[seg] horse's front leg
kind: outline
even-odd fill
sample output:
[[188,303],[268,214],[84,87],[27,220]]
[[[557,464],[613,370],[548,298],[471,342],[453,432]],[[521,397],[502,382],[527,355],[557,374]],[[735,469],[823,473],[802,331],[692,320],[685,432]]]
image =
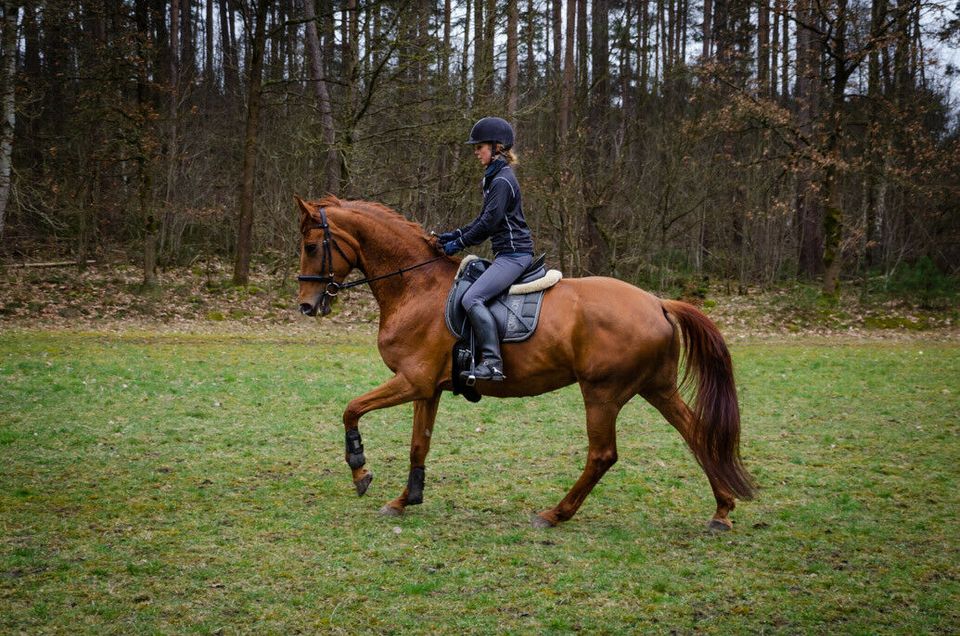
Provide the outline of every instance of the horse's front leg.
[[346,461],[351,469],[354,484],[359,497],[365,493],[372,479],[372,473],[365,467],[366,461],[363,449],[362,439],[358,428],[359,420],[364,414],[374,410],[395,406],[412,400],[418,397],[416,388],[402,374],[397,374],[388,381],[375,389],[351,401],[343,414],[346,440]]
[[410,450],[410,470],[407,484],[400,496],[381,507],[380,513],[390,516],[401,515],[407,505],[414,505],[422,503],[425,474],[425,460],[429,451],[432,434],[439,404],[440,392],[429,398],[414,401],[414,420]]

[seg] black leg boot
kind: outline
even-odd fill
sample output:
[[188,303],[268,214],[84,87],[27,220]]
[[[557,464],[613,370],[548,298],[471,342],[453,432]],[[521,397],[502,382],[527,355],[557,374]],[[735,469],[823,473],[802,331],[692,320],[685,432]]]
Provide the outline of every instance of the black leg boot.
[[473,374],[477,380],[502,381],[506,378],[503,373],[503,364],[500,353],[499,336],[495,321],[489,309],[483,303],[477,303],[468,310],[467,314],[472,326],[481,354],[482,361],[475,369]]

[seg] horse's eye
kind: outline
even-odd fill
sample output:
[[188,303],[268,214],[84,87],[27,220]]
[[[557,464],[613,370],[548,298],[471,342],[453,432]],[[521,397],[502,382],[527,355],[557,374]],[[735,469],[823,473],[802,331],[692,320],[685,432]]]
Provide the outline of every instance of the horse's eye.
[[304,248],[307,254],[307,255],[312,256],[316,253],[317,248],[317,244],[305,244]]

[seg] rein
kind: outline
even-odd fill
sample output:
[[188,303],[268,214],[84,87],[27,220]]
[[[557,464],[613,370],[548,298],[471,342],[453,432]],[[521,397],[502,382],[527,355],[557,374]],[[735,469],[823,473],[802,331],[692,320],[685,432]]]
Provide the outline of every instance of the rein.
[[[445,257],[441,255],[423,262],[407,267],[403,267],[395,271],[375,277],[365,278],[347,283],[339,283],[335,281],[332,263],[332,248],[336,250],[345,261],[351,262],[336,242],[330,229],[325,210],[320,208],[321,223],[307,229],[320,229],[324,231],[322,260],[323,268],[330,274],[324,275],[298,275],[297,280],[301,282],[311,282],[326,283],[324,294],[325,299],[335,297],[342,290],[370,283],[395,276],[401,276],[406,272],[416,269],[437,261]],[[351,269],[357,268],[357,264],[352,264]]]

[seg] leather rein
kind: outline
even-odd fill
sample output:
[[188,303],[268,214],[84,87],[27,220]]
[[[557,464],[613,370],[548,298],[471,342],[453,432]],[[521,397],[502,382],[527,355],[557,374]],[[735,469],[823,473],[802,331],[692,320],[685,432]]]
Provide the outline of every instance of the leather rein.
[[322,264],[321,271],[327,271],[327,275],[298,275],[297,280],[301,282],[310,282],[325,283],[322,301],[322,315],[328,314],[330,310],[330,300],[338,295],[342,290],[370,283],[395,276],[401,276],[406,272],[422,267],[441,259],[445,255],[441,255],[423,262],[375,277],[365,278],[347,283],[340,283],[335,280],[332,259],[332,254],[334,249],[346,262],[351,264],[351,269],[359,268],[356,263],[352,263],[337,243],[331,231],[324,208],[320,207],[319,211],[321,222],[305,229],[319,229],[323,231],[322,251]]

